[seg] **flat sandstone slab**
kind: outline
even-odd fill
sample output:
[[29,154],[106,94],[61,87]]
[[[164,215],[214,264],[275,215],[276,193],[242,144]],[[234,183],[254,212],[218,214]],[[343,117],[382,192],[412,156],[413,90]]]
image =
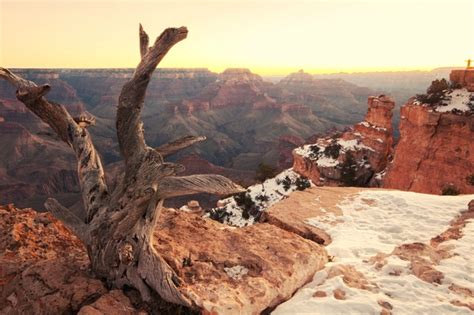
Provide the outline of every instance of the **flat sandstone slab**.
[[324,231],[307,223],[307,219],[319,217],[323,220],[326,217],[342,216],[341,210],[337,205],[340,201],[355,195],[362,190],[361,188],[347,187],[313,187],[302,191],[296,191],[292,193],[290,197],[279,202],[269,208],[262,214],[261,221],[266,222],[286,230],[297,234],[305,238],[324,245],[328,245],[331,241],[330,236]]
[[327,260],[327,253],[322,246],[273,225],[262,223],[239,229],[227,226],[196,215],[163,208],[155,234],[155,248],[177,273],[183,282],[181,288],[204,312],[223,314],[258,314],[279,304],[292,296],[295,291],[311,280],[315,273],[324,267]]

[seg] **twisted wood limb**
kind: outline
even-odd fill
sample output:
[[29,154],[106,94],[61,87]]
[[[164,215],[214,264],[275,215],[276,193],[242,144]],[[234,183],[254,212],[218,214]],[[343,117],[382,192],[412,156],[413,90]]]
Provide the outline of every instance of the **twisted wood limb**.
[[158,152],[164,157],[171,155],[196,143],[199,142],[206,140],[206,136],[186,136],[169,143],[167,143],[156,148],[154,149]]
[[151,46],[145,54],[145,46],[148,42],[148,37],[141,26],[139,31],[140,39],[140,49],[142,58],[131,79],[125,83],[120,94],[117,112],[116,125],[120,151],[125,161],[127,172],[130,172],[133,167],[146,152],[147,148],[144,137],[143,130],[143,124],[140,117],[143,107],[146,90],[153,72],[159,63],[173,46],[180,41],[186,38],[188,30],[184,27],[178,28],[168,28],[159,36],[152,47]]

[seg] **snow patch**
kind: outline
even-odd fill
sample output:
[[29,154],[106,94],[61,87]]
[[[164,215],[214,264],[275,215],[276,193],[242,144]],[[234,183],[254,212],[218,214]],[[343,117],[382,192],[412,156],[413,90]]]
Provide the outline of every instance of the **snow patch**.
[[224,270],[228,276],[235,280],[241,280],[243,276],[245,276],[249,271],[250,270],[245,267],[240,265],[235,265],[237,266],[229,267],[230,268],[224,267]]
[[[297,181],[302,180],[301,176],[290,168],[282,172],[273,178],[268,179],[262,183],[249,186],[247,190],[247,195],[255,204],[256,211],[259,212],[263,211],[279,201],[289,196],[294,191],[298,189]],[[219,211],[227,214],[224,223],[234,226],[241,227],[254,224],[255,222],[255,218],[252,214],[247,218],[244,217],[244,209],[238,205],[237,201],[235,196],[220,200],[226,205],[222,208],[216,208],[212,211]],[[308,183],[308,185],[312,185],[310,180],[304,178]]]
[[[474,223],[470,223],[463,229],[464,237],[459,240],[450,242],[458,255],[442,261],[440,265],[435,267],[446,276],[440,285],[427,283],[414,276],[409,269],[409,263],[393,256],[387,257],[387,264],[379,271],[367,260],[380,252],[388,253],[401,244],[417,242],[429,243],[430,239],[449,228],[450,221],[466,208],[469,201],[474,199],[474,195],[446,196],[439,196],[408,192],[384,190],[366,190],[341,202],[338,206],[343,212],[342,217],[326,217],[325,222],[318,218],[308,219],[308,223],[323,229],[330,234],[333,242],[326,247],[329,255],[335,258],[313,277],[313,281],[298,291],[292,298],[275,309],[274,314],[380,314],[381,308],[378,301],[385,301],[393,305],[393,314],[472,314],[468,308],[452,305],[450,301],[464,298],[448,289],[452,283],[472,289],[474,258],[473,252],[474,236]],[[328,268],[338,265],[350,265],[363,274],[370,283],[374,283],[378,287],[369,291],[348,286],[340,276],[328,279]],[[335,299],[332,293],[336,289],[341,289],[346,292],[346,299],[342,301]],[[313,297],[315,291],[325,291],[328,297]]]
[[465,112],[470,110],[469,104],[471,97],[474,97],[474,93],[469,92],[465,87],[461,89],[456,89],[452,91],[447,93],[446,95],[448,99],[447,105],[442,105],[436,107],[435,111],[440,112],[449,112],[453,110],[458,110],[462,112]]

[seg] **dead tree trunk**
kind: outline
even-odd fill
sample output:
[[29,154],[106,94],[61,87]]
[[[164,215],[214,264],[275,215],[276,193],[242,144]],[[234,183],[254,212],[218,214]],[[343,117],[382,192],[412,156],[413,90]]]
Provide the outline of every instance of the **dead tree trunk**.
[[152,47],[148,47],[148,36],[140,25],[139,31],[141,60],[132,77],[123,87],[118,102],[116,125],[120,150],[125,162],[125,172],[113,191],[109,191],[105,181],[104,172],[100,158],[95,149],[83,118],[74,119],[62,105],[48,101],[44,96],[50,89],[49,85],[39,86],[14,74],[6,69],[0,67],[0,77],[8,81],[17,88],[16,96],[28,108],[51,127],[75,152],[78,162],[78,172],[85,211],[85,220],[80,219],[54,199],[47,199],[45,207],[83,241],[87,249],[94,272],[115,287],[131,286],[139,291],[144,301],[151,301],[156,293],[166,301],[190,307],[194,306],[192,301],[184,289],[180,288],[180,279],[153,247],[153,232],[164,198],[206,192],[225,195],[239,192],[243,189],[226,178],[218,175],[209,175],[175,176],[184,168],[177,164],[164,162],[164,157],[206,138],[189,136],[155,149],[146,145],[144,137],[141,116],[146,90],[154,70],[172,46],[187,37],[186,27],[166,29],[156,40]]

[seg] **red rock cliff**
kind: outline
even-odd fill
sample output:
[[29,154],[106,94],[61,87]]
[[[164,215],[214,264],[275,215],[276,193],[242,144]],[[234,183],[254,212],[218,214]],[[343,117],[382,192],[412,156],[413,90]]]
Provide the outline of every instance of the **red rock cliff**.
[[401,108],[400,140],[395,150],[393,162],[389,167],[383,183],[383,187],[427,193],[439,194],[449,187],[456,189],[461,193],[474,193],[474,118],[472,111],[459,114],[448,112],[436,112],[429,107],[409,103]]

